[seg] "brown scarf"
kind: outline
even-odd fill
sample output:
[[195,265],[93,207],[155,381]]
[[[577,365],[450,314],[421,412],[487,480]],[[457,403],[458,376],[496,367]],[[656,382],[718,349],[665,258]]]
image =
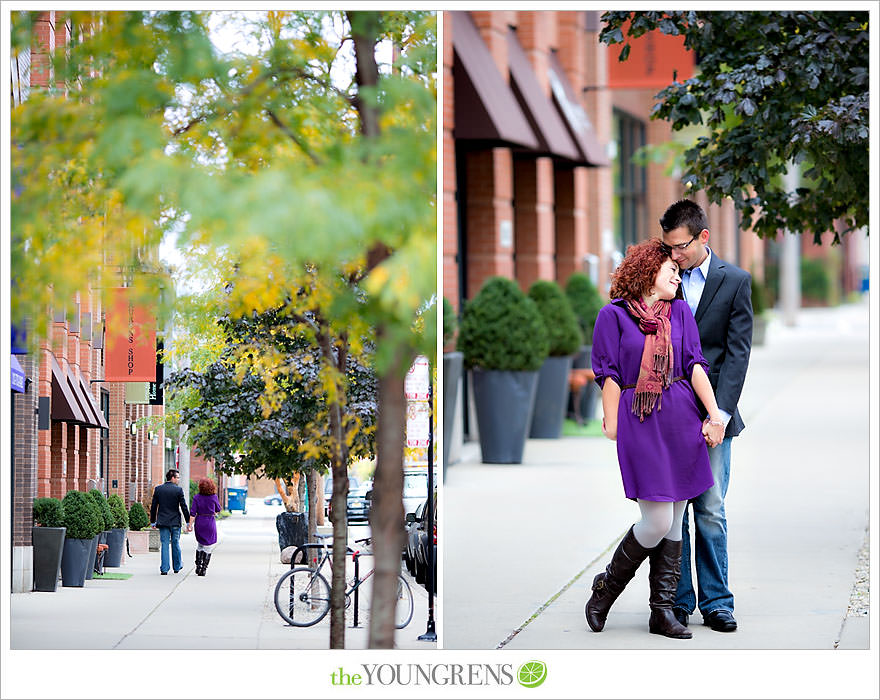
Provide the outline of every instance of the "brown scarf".
[[673,362],[673,352],[671,340],[671,302],[664,300],[657,300],[650,309],[642,300],[626,302],[628,311],[638,322],[639,328],[645,335],[645,340],[638,378],[633,399],[632,410],[641,422],[651,413],[655,405],[660,411],[662,401],[661,392],[671,385]]

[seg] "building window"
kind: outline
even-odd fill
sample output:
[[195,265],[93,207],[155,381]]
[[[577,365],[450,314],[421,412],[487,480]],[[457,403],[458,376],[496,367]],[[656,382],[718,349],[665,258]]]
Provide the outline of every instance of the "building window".
[[646,172],[644,167],[633,163],[633,156],[638,149],[645,145],[645,123],[638,119],[622,111],[614,109],[613,114],[613,130],[616,147],[612,164],[615,190],[614,203],[616,248],[624,254],[627,247],[646,238],[648,233],[645,229]]

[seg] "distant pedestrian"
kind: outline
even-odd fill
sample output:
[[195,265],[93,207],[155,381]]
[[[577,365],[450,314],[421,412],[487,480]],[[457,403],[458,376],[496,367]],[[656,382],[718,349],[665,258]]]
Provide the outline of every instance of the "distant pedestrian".
[[709,367],[709,378],[716,396],[725,429],[723,442],[708,449],[714,485],[692,501],[695,536],[695,564],[699,601],[695,595],[692,577],[687,510],[683,520],[683,546],[682,569],[674,610],[677,619],[686,625],[697,604],[706,625],[718,632],[732,632],[738,628],[733,614],[734,600],[728,581],[727,523],[724,504],[730,478],[731,442],[745,428],[737,406],[743,387],[749,362],[753,328],[753,310],[751,302],[751,278],[748,272],[719,258],[708,246],[710,234],[705,213],[697,203],[684,199],[671,205],[660,220],[663,241],[671,248],[672,258],[681,268],[684,297],[695,317],[702,348]]
[[[178,484],[179,480],[179,472],[173,468],[166,472],[166,482],[154,489],[150,512],[150,519],[152,527],[158,527],[160,535],[161,551],[160,574],[167,575],[169,568],[169,547],[171,554],[170,558],[175,574],[182,569],[182,558],[179,543],[181,527],[181,513],[185,522],[190,520],[190,515],[183,490]],[[191,531],[191,525],[187,524],[187,532]]]
[[193,498],[190,520],[190,525],[194,523],[195,537],[197,541],[197,548],[195,556],[195,569],[197,575],[204,576],[211,558],[212,552],[218,540],[215,514],[220,512],[221,508],[216,492],[216,484],[209,478],[202,478],[198,485],[198,492]]
[[[668,248],[656,238],[630,247],[612,279],[611,302],[600,310],[593,332],[592,367],[602,391],[604,434],[616,443],[625,496],[638,502],[642,518],[631,527],[615,551],[605,571],[595,577],[585,612],[589,627],[597,633],[603,629],[610,608],[645,559],[649,559],[650,609],[649,632],[686,640],[693,634],[675,619],[672,609],[680,571],[682,518],[687,502],[713,485],[706,445],[721,441],[723,429],[700,346],[697,326],[686,302],[676,298],[680,283],[679,270]],[[710,421],[702,422],[694,394],[709,408]]]

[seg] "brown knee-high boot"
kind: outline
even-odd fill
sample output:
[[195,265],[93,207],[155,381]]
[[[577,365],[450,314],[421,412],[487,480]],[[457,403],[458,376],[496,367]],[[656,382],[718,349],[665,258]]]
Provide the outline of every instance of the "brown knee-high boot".
[[648,557],[650,551],[638,544],[631,527],[614,553],[605,571],[597,575],[594,579],[592,587],[593,592],[585,607],[585,615],[590,628],[595,632],[601,632],[604,627],[609,609],[633,577],[640,564]]
[[692,632],[675,618],[672,608],[680,575],[682,542],[664,539],[650,551],[649,560],[650,567],[649,574],[650,594],[649,603],[651,610],[649,625],[649,632],[683,640],[692,638]]

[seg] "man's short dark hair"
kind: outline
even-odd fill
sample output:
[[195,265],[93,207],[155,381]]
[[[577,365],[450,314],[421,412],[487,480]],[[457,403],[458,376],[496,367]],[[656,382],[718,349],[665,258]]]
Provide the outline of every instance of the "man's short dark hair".
[[668,233],[682,226],[686,226],[692,237],[696,237],[704,229],[709,229],[706,215],[702,208],[692,200],[682,199],[669,206],[666,211],[660,219],[660,224],[664,233]]
[[166,473],[166,481],[170,481],[173,477],[178,476],[179,476],[179,471],[175,469],[169,469]]

